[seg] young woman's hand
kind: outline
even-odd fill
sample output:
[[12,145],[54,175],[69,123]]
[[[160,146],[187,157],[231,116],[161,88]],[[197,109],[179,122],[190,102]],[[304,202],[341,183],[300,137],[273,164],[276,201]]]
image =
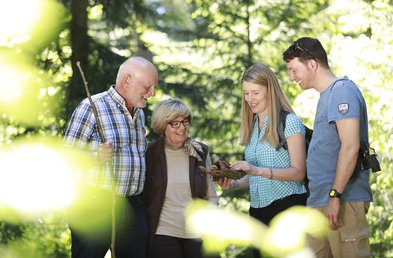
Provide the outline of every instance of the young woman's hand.
[[260,176],[259,171],[258,167],[257,167],[246,161],[239,161],[235,163],[231,166],[231,169],[236,170],[242,170],[246,172],[248,174],[256,176]]

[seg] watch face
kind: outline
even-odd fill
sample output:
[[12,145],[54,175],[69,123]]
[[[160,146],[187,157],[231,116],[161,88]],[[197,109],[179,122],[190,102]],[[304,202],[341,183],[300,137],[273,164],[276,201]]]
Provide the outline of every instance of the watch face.
[[331,197],[335,197],[340,198],[341,197],[341,193],[338,193],[335,189],[331,189],[329,193],[330,198]]

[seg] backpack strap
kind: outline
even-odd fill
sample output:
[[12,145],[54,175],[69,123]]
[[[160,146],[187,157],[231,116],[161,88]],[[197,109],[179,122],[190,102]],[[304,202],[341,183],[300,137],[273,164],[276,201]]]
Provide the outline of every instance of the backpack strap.
[[289,113],[289,112],[285,110],[281,110],[280,113],[280,117],[279,115],[280,122],[278,125],[278,132],[279,142],[277,147],[276,148],[277,151],[281,148],[287,149],[287,142],[285,138],[285,132],[286,122],[286,118]]
[[[288,111],[282,110],[280,114],[280,120],[281,122],[278,127],[279,144],[278,145],[276,148],[276,150],[278,150],[282,147],[287,150],[287,141],[285,138],[285,132],[286,122],[286,118],[289,113]],[[304,125],[306,133],[305,132],[306,150],[306,155],[307,155],[309,144],[310,144],[313,132],[313,130]]]

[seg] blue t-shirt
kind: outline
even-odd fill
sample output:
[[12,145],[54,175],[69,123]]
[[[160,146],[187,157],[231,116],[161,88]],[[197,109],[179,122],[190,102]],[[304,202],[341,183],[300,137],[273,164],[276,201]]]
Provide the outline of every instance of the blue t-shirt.
[[[341,145],[336,127],[336,121],[344,119],[360,119],[360,139],[368,144],[368,135],[367,112],[366,104],[361,93],[355,84],[345,76],[344,78],[336,81],[323,92],[320,94],[320,98],[318,102],[314,126],[313,136],[309,147],[307,159],[307,173],[309,181],[310,195],[307,201],[307,206],[323,206],[328,204],[328,193],[332,186],[336,172],[338,156]],[[369,171],[360,171],[355,178],[349,181],[342,196],[341,200],[345,202],[354,201],[372,201],[372,195],[369,183]]]
[[[262,128],[259,132],[258,127],[258,116],[255,116],[251,138],[249,144],[245,146],[245,160],[257,167],[278,168],[286,168],[290,167],[290,159],[288,151],[282,147],[278,151],[265,140],[262,144],[261,142],[266,130],[268,119],[266,115]],[[249,175],[250,195],[250,206],[254,208],[260,208],[268,206],[274,201],[293,194],[301,194],[307,192],[302,182],[293,182],[270,179],[260,176],[253,176]],[[290,136],[300,133],[305,134],[305,127],[297,116],[293,114],[288,114],[286,118],[286,123],[284,135],[286,139]]]

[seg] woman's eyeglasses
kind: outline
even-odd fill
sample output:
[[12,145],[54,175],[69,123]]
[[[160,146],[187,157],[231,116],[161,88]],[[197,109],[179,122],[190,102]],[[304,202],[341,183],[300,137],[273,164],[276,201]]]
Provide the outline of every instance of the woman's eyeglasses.
[[189,119],[187,118],[181,121],[175,121],[177,120],[168,123],[171,127],[175,129],[179,128],[182,123],[184,127],[188,127],[190,123]]

